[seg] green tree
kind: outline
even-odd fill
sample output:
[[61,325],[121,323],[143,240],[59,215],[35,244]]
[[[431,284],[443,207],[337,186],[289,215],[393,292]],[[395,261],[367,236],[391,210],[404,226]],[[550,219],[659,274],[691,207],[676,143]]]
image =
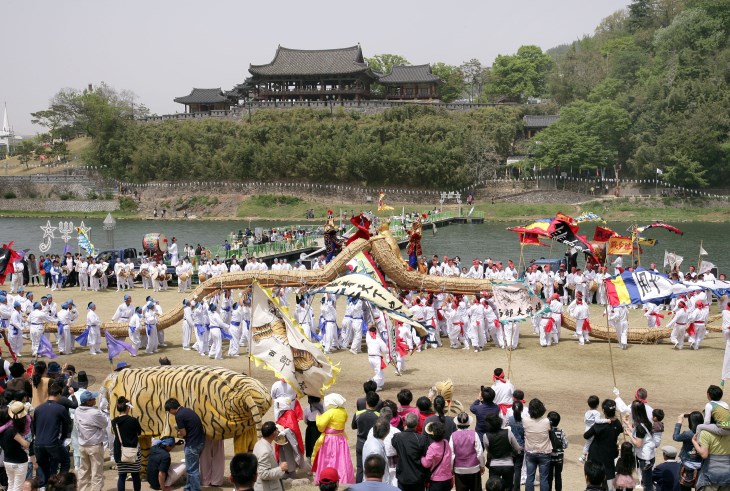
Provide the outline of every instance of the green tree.
[[463,74],[459,67],[446,64],[441,62],[437,62],[432,65],[432,72],[441,78],[442,82],[438,87],[438,98],[444,102],[451,102],[461,97],[465,90],[465,86]]
[[478,59],[472,57],[472,59],[461,64],[460,69],[465,83],[470,91],[470,102],[474,102],[476,98],[478,100],[483,88],[487,75],[487,71]]
[[403,65],[410,65],[410,62],[403,56],[392,54],[379,54],[365,59],[371,70],[387,75],[391,72],[394,66]]
[[542,52],[541,47],[528,45],[520,47],[515,55],[498,55],[491,69],[489,80],[485,87],[486,93],[491,96],[506,96],[515,100],[524,101],[529,97],[540,96],[546,93],[546,77],[553,63],[550,57]]
[[16,147],[16,153],[18,157],[21,164],[25,165],[27,170],[29,167],[29,163],[32,157],[35,148],[35,144],[32,140],[24,139]]

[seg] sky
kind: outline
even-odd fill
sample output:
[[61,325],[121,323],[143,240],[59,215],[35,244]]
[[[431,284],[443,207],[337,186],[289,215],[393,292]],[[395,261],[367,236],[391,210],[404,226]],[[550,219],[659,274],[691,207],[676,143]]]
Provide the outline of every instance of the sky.
[[81,89],[103,81],[117,89],[131,90],[155,114],[183,112],[183,106],[173,102],[173,98],[189,94],[192,87],[229,89],[247,78],[249,65],[270,63],[278,45],[298,49],[321,49],[345,47],[360,43],[365,57],[386,53],[399,54],[414,64],[441,62],[458,65],[475,57],[488,67],[498,54],[514,54],[521,45],[534,44],[546,49],[590,35],[603,18],[629,4],[630,0],[458,0],[382,1],[278,0],[274,2],[238,0],[63,0],[0,0],[0,104],[6,103],[10,124],[18,135],[31,135],[43,130],[31,123],[31,112],[47,108],[50,98],[62,88]]

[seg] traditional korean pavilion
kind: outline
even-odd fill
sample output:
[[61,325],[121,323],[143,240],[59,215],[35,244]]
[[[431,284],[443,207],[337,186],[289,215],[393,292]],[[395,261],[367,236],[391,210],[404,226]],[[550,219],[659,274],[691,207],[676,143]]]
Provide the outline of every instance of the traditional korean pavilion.
[[228,110],[232,106],[237,104],[237,98],[223,92],[221,88],[213,88],[207,89],[193,88],[189,95],[175,98],[174,102],[185,104],[185,113],[204,112],[215,110]]
[[430,64],[409,66],[403,65],[394,66],[390,74],[379,77],[379,82],[386,87],[385,97],[388,99],[411,100],[424,99],[433,99],[437,98],[437,87],[441,83],[441,79],[432,73]]
[[251,87],[254,100],[265,101],[296,101],[359,100],[371,98],[370,86],[379,79],[370,69],[364,59],[360,45],[346,48],[319,50],[297,50],[279,46],[272,61],[264,65],[250,65],[249,70],[252,76],[246,81]]

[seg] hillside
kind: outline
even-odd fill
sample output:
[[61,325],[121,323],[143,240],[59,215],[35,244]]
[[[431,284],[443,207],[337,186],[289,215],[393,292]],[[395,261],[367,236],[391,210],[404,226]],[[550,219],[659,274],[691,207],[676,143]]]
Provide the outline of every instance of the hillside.
[[[88,137],[81,137],[70,140],[67,144],[69,154],[67,164],[52,166],[50,167],[41,163],[37,158],[31,158],[27,165],[21,163],[17,155],[8,159],[8,175],[30,175],[40,173],[58,173],[67,171],[70,168],[84,165],[83,152],[87,150],[91,144],[91,139]],[[5,161],[0,161],[4,171]]]

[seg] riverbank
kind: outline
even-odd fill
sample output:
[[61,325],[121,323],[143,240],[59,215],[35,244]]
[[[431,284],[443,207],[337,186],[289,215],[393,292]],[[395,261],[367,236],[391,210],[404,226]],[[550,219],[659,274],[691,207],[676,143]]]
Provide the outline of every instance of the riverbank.
[[[371,211],[382,217],[403,213],[422,213],[438,208],[454,213],[468,214],[471,208],[466,204],[435,204],[388,203],[394,210],[377,213],[377,203],[361,203],[349,202],[345,199],[328,202],[285,195],[260,195],[244,197],[239,194],[221,194],[214,196],[182,196],[159,203],[142,200],[137,210],[126,206],[112,214],[116,219],[221,221],[226,220],[304,222],[318,223],[323,221],[331,208],[337,218],[340,212],[347,217],[362,210]],[[584,212],[593,212],[608,221],[668,221],[681,223],[694,222],[708,222],[723,223],[730,222],[730,204],[725,200],[711,200],[671,198],[614,198],[610,197],[578,203],[525,203],[483,202],[474,204],[474,211],[483,213],[486,222],[528,222],[538,218],[554,216],[559,211],[576,217]],[[31,218],[105,218],[108,212],[75,212],[0,210],[0,217]],[[314,219],[306,219],[306,210],[312,210]],[[162,209],[166,209],[165,219],[161,217]],[[154,208],[158,209],[158,217],[154,218]],[[183,218],[186,211],[189,218]]]

